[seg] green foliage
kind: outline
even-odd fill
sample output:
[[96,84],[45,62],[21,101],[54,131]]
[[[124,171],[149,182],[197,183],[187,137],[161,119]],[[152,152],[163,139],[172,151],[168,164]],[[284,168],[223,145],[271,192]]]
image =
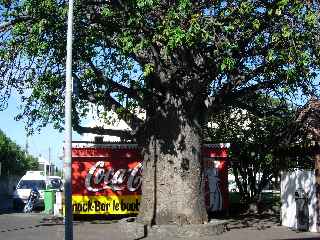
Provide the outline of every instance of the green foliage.
[[[258,197],[264,187],[272,183],[271,179],[279,176],[281,170],[285,169],[289,164],[281,159],[275,152],[284,142],[281,133],[285,131],[291,124],[293,120],[295,111],[287,105],[283,105],[279,100],[260,95],[256,100],[258,105],[264,104],[264,108],[259,110],[257,107],[252,108],[252,112],[239,108],[231,108],[219,114],[213,116],[211,120],[212,122],[209,130],[209,136],[208,140],[215,142],[229,142],[236,146],[231,149],[231,158],[236,161],[232,164],[233,173],[238,179],[237,185],[240,190],[241,200],[247,203],[258,200]],[[270,110],[274,114],[267,114]]]
[[[306,95],[319,93],[315,78],[319,69],[319,7],[318,3],[294,0],[268,1],[199,1],[181,0],[173,1],[149,0],[121,1],[90,1],[76,0],[75,5],[73,55],[73,76],[78,82],[79,94],[73,98],[74,124],[80,124],[82,118],[91,113],[90,104],[97,105],[102,115],[115,108],[127,116],[135,105],[146,110],[160,104],[166,92],[174,92],[187,107],[197,104],[193,109],[202,109],[206,99],[212,97],[217,107],[207,108],[209,112],[213,109],[222,109],[227,106],[236,107],[243,95],[254,95],[260,91],[267,92],[282,99],[292,96],[299,91]],[[23,0],[19,1],[0,1],[0,19],[4,23],[0,28],[0,105],[4,107],[13,87],[23,94],[23,108],[17,119],[27,118],[28,127],[31,133],[50,123],[62,131],[64,123],[64,98],[67,2],[54,0]]]
[[149,76],[154,70],[154,66],[151,64],[146,64],[144,67],[144,76]]
[[30,155],[25,153],[26,152],[22,150],[20,146],[19,146],[11,140],[0,130],[0,162],[2,163],[1,170],[1,175],[21,175],[25,173],[25,171],[30,170],[37,170],[38,168],[38,163],[37,159]]

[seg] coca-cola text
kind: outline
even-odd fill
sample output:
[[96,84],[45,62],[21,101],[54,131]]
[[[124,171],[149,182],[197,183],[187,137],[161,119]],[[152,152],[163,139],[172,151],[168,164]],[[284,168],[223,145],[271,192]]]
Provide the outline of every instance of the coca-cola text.
[[[85,179],[85,186],[88,191],[95,192],[102,191],[106,189],[111,189],[114,191],[119,191],[123,190],[127,187],[128,191],[135,192],[141,187],[142,181],[141,173],[142,169],[142,164],[138,162],[137,166],[132,169],[119,169],[116,171],[112,168],[104,169],[105,163],[104,161],[99,161],[91,167]],[[127,181],[127,184],[124,182]]]

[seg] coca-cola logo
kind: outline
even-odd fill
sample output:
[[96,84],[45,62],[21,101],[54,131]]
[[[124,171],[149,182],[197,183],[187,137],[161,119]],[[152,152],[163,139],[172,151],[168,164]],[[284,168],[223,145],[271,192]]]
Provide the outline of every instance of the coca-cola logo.
[[91,167],[85,179],[85,186],[88,191],[95,192],[102,191],[107,189],[111,189],[114,191],[120,191],[126,188],[130,191],[133,192],[137,191],[141,186],[142,182],[141,172],[142,170],[142,164],[138,162],[137,166],[132,169],[119,169],[116,171],[112,168],[105,169],[105,161],[99,161]]

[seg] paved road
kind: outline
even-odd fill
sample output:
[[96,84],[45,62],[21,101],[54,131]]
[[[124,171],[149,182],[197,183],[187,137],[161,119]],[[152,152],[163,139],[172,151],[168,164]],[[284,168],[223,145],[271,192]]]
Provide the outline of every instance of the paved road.
[[[64,226],[63,221],[56,219],[51,216],[40,213],[25,214],[23,213],[15,213],[11,211],[12,203],[10,200],[2,198],[0,201],[0,239],[13,240],[43,240],[47,239],[54,240],[64,240]],[[274,217],[267,217],[259,219],[252,217],[248,217],[247,219],[241,218],[241,220],[237,219],[230,219],[228,226],[229,230],[218,236],[198,238],[197,240],[212,240],[210,239],[222,240],[295,240],[309,239],[312,240],[320,239],[320,234],[305,232],[298,233],[281,226],[279,226],[278,219]],[[111,221],[103,221],[75,221],[73,227],[74,240],[98,240],[102,239],[123,240],[133,240],[134,237],[128,238],[120,229],[119,224]],[[145,237],[144,240],[156,239],[157,238]]]
[[[60,240],[64,239],[64,226],[62,221],[56,220],[47,215],[39,213],[26,214],[22,213],[7,213],[3,214],[0,214],[0,239],[15,240],[43,240],[47,239],[54,240]],[[311,240],[320,239],[320,234],[310,233],[297,233],[286,228],[272,224],[254,224],[249,227],[234,222],[229,226],[231,226],[230,230],[221,235],[208,238],[199,238],[196,240],[209,240],[213,239],[220,240],[275,240],[277,239],[286,240],[310,239]],[[108,221],[93,221],[89,222],[81,221],[74,221],[74,240],[98,240],[102,239],[123,240],[128,240],[120,230],[118,224]],[[146,240],[157,239],[148,237],[142,239]]]

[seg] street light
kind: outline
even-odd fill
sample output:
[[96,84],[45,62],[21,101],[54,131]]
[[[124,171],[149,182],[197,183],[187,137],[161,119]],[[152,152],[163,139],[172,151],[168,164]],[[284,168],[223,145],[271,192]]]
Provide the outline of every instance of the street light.
[[71,179],[71,170],[72,148],[72,87],[72,52],[73,18],[73,0],[69,0],[68,20],[67,37],[67,44],[66,51],[67,49],[66,70],[66,81],[65,104],[65,160],[64,164],[65,178],[65,240],[73,240],[73,227],[72,223],[73,219],[72,212],[72,202]]

